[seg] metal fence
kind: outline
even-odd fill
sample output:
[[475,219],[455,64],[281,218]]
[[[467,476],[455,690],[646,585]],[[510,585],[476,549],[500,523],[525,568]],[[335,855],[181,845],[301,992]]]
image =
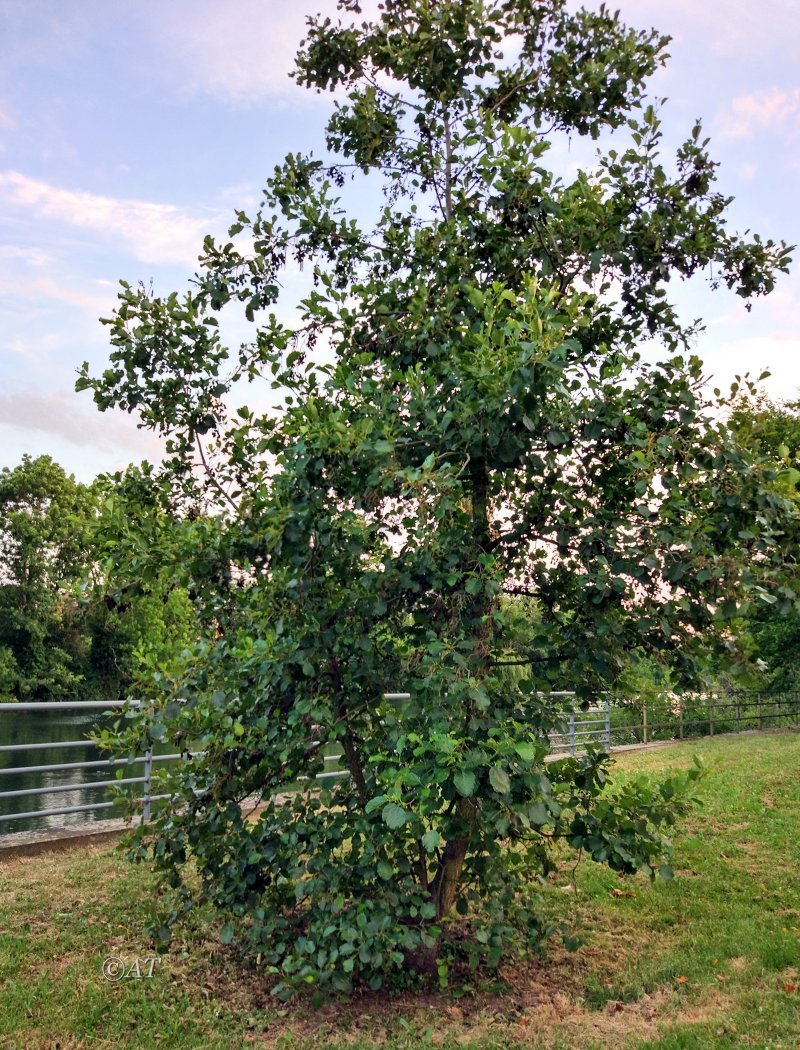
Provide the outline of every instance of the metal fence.
[[[555,756],[580,753],[591,742],[608,749],[702,736],[800,725],[800,692],[773,694],[760,693],[679,695],[666,694],[645,699],[605,698],[600,704],[583,709],[571,702],[573,692],[548,693],[565,707],[560,731],[551,733],[549,743]],[[56,749],[86,749],[88,739],[0,745],[0,788],[24,775],[111,771],[127,766],[133,775],[97,780],[84,780],[0,790],[0,835],[14,830],[18,822],[78,814],[113,809],[120,801],[103,798],[112,787],[129,789],[140,805],[142,821],[150,820],[153,803],[169,796],[152,793],[154,765],[180,760],[181,754],[157,754],[151,749],[128,758],[2,766],[5,756]],[[0,704],[0,717],[10,717],[27,712],[60,711],[95,711],[102,713],[131,706],[126,702],[72,702]],[[52,798],[73,791],[102,793],[97,801],[12,812],[7,805],[23,798]],[[326,769],[314,778],[320,781],[349,775],[341,766],[342,755],[331,753],[324,756]],[[385,693],[384,699],[398,701],[410,698],[408,693]]]
[[[120,799],[94,801],[85,803],[12,812],[8,811],[7,803],[24,798],[34,798],[76,792],[98,791],[106,793],[112,788],[137,788],[131,793],[140,805],[142,821],[148,821],[152,813],[152,803],[168,798],[166,794],[152,794],[153,764],[172,762],[188,756],[188,751],[181,754],[157,754],[150,748],[142,754],[120,759],[105,759],[25,765],[2,766],[3,756],[57,749],[85,749],[91,741],[86,738],[81,740],[57,741],[0,745],[0,788],[17,778],[37,774],[71,774],[75,771],[115,770],[122,767],[142,766],[141,775],[99,780],[85,780],[6,790],[0,790],[0,836],[15,830],[14,824],[82,813],[89,815],[97,811],[110,809],[120,805]],[[70,701],[72,702],[12,703],[0,704],[0,716],[12,716],[17,713],[55,711],[98,712],[102,714],[117,709],[135,707],[127,701]],[[339,754],[325,754],[324,762],[329,768],[314,777],[320,782],[349,775],[340,765],[343,756]],[[384,700],[401,701],[410,698],[410,693],[385,693]],[[308,778],[300,777],[298,783],[306,782]]]
[[800,691],[768,692],[741,692],[734,693],[660,694],[642,698],[619,698],[611,701],[610,747],[635,745],[749,731],[792,727],[800,724]]
[[[601,744],[606,750],[610,750],[612,745],[611,728],[611,703],[607,697],[601,704],[582,709],[573,705],[572,709],[565,712],[563,731],[550,733],[549,740],[554,755],[575,754],[584,749],[590,743]],[[575,693],[561,693],[552,695],[567,697],[573,697]]]
[[[0,790],[0,834],[15,829],[8,824],[41,818],[110,809],[119,804],[117,800],[98,800],[83,804],[60,806],[13,812],[3,812],[4,803],[13,800],[71,793],[79,790],[81,793],[99,791],[107,793],[110,787],[127,787],[136,786],[144,820],[150,819],[152,802],[164,797],[151,795],[151,782],[154,763],[170,761],[182,757],[177,754],[155,755],[150,748],[143,755],[120,759],[102,759],[73,762],[44,763],[32,765],[13,765],[0,768],[0,787],[20,777],[36,774],[71,774],[75,771],[113,770],[126,766],[142,766],[141,775],[101,780],[83,780],[6,790]],[[116,708],[129,707],[126,701],[76,701],[72,702],[26,703],[0,703],[0,716],[11,716],[22,712],[68,711],[105,713]],[[54,741],[0,745],[0,756],[54,750],[85,750],[90,741],[85,738],[80,740]]]

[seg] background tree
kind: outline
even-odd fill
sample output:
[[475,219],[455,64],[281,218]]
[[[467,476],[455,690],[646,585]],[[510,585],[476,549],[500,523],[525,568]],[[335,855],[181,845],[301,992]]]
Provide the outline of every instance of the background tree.
[[[619,871],[669,872],[663,828],[676,818],[688,781],[605,790],[606,758],[597,753],[544,765],[548,734],[562,714],[543,694],[571,671],[581,697],[613,684],[631,649],[658,655],[680,682],[695,679],[702,650],[750,595],[761,596],[795,508],[774,486],[774,467],[718,420],[727,400],[705,396],[700,361],[689,351],[699,328],[684,325],[666,296],[669,280],[707,273],[748,299],[768,292],[788,261],[787,247],[731,233],[699,122],[671,161],[661,161],[659,115],[644,97],[644,82],[666,59],[667,37],[626,28],[609,10],[572,12],[559,0],[386,0],[375,22],[359,22],[356,0],[341,0],[342,22],[312,18],[295,76],[310,89],[340,91],[326,132],[333,162],[290,154],[270,179],[257,215],[238,214],[227,244],[207,239],[194,288],[163,298],[124,284],[111,326],[112,364],[102,376],[80,378],[100,406],[132,409],[168,439],[169,458],[146,498],[185,522],[178,544],[138,543],[187,581],[204,637],[129,733],[152,732],[203,752],[169,779],[172,800],[135,850],[152,856],[177,895],[167,927],[199,894],[183,871],[193,857],[204,895],[226,919],[221,938],[248,944],[284,989],[318,982],[346,990],[357,976],[374,985],[402,966],[443,967],[458,942],[474,962],[532,945],[544,931],[532,892],[558,839]],[[558,137],[614,134],[593,168],[566,181],[547,166],[549,148]],[[360,172],[385,184],[385,204],[369,224],[347,216],[337,192]],[[283,268],[300,264],[314,281],[294,328],[272,314]],[[232,390],[263,375],[276,393],[278,411],[226,413]],[[321,795],[285,789],[324,770],[332,748],[342,752],[349,777]],[[254,327],[252,341],[229,350],[218,325],[238,304]],[[442,942],[456,915],[468,916],[467,937]],[[245,819],[240,803],[255,796],[266,803],[256,822]],[[533,630],[512,600],[533,601],[540,613]],[[509,682],[513,665],[531,667],[530,677]],[[400,689],[412,695],[402,703],[382,698]]]
[[[194,639],[192,610],[186,592],[164,578],[117,588],[113,574],[114,561],[105,545],[109,522],[113,522],[115,550],[124,524],[119,508],[118,480],[110,479],[87,486],[79,483],[48,456],[25,458],[18,467],[0,473],[0,697],[5,700],[48,701],[83,699],[122,699],[141,677],[167,668],[175,655]],[[123,487],[128,494],[136,479],[133,471]],[[130,516],[132,502],[126,497],[124,516]]]
[[[744,683],[760,689],[797,690],[800,671],[800,619],[795,604],[796,596],[800,591],[800,574],[798,570],[796,535],[789,534],[784,543],[784,565],[773,577],[767,601],[749,603],[738,627],[741,648],[746,659]],[[797,506],[800,499],[800,402],[793,400],[776,403],[762,395],[754,400],[737,405],[731,416],[731,424],[742,446],[756,449],[773,465],[776,487]],[[716,662],[718,674],[726,669],[719,658]],[[748,536],[743,539],[749,549],[752,539]]]
[[87,675],[100,695],[116,699],[132,693],[140,700],[154,675],[167,674],[182,650],[196,640],[195,619],[188,592],[174,575],[147,571],[160,544],[163,548],[180,530],[180,523],[171,513],[160,514],[146,494],[150,490],[149,469],[145,464],[143,469],[129,468],[125,475],[104,476],[95,480],[97,507],[88,539],[93,571],[86,574],[81,596],[84,626],[91,644]]
[[53,700],[73,698],[82,678],[81,672],[86,656],[86,641],[78,626],[79,612],[67,589],[78,582],[86,568],[85,542],[93,501],[90,489],[78,483],[47,455],[33,459],[27,455],[15,469],[4,468],[0,476],[0,678],[3,698],[21,700]]

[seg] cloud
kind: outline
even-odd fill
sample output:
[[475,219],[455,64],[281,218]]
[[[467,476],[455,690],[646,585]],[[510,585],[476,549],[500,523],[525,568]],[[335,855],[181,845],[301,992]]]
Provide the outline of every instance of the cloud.
[[305,33],[305,5],[287,3],[283,0],[233,0],[229,4],[180,2],[159,8],[159,17],[151,22],[157,34],[154,43],[166,61],[164,68],[170,71],[176,87],[189,94],[206,94],[235,105],[249,105],[270,97],[298,91],[289,78],[298,46]]
[[[315,4],[291,3],[286,0],[230,0],[225,5],[212,0],[175,0],[169,5],[155,4],[150,0],[146,6],[155,14],[149,21],[154,31],[153,47],[162,55],[162,67],[179,92],[190,95],[207,95],[232,105],[246,107],[285,96],[296,100],[315,98],[311,93],[301,91],[289,76],[300,44],[306,33],[306,16],[318,11],[336,21],[338,17],[335,0],[318,0]],[[362,0],[360,21],[377,15],[378,0]],[[345,22],[352,16],[343,15]]]
[[108,316],[116,305],[116,293],[104,293],[72,287],[64,282],[51,277],[41,276],[35,278],[25,277],[24,279],[3,281],[3,296],[14,302],[22,299],[45,300],[55,300],[89,312],[93,317]]
[[717,341],[701,348],[700,355],[704,363],[704,373],[710,377],[710,384],[725,391],[736,375],[749,374],[752,381],[765,369],[771,374],[763,383],[764,389],[773,399],[780,400],[797,396],[800,392],[800,342],[794,334],[786,332],[738,339],[734,337]]
[[218,213],[202,216],[192,215],[171,204],[116,198],[58,187],[14,171],[0,172],[0,192],[5,198],[6,204],[24,210],[38,219],[59,221],[75,227],[93,231],[108,239],[123,240],[138,260],[155,264],[167,263],[194,264],[199,253],[204,235],[220,223],[222,216]]
[[55,261],[55,256],[51,253],[36,247],[7,244],[0,245],[0,263],[9,260],[17,271],[20,265],[30,268],[39,269],[51,266]]
[[[619,6],[624,20],[636,25],[653,24],[661,31],[672,35],[677,42],[684,44],[694,38],[704,48],[721,57],[734,59],[739,67],[746,63],[766,58],[770,61],[797,61],[800,48],[800,23],[797,18],[796,0],[761,0],[757,5],[750,0],[707,0],[703,4],[693,0],[672,0],[668,5],[662,0],[620,0]],[[781,27],[782,32],[776,32],[776,27]]]
[[135,418],[119,411],[111,410],[101,414],[87,397],[81,398],[73,392],[64,391],[45,393],[28,389],[0,395],[0,423],[22,430],[26,433],[43,432],[76,446],[89,447],[96,451],[118,454],[121,449],[156,462],[163,456],[163,446],[155,435],[137,428]]
[[5,128],[11,130],[16,129],[16,121],[11,117],[9,113],[2,108],[0,108],[0,128]]
[[63,339],[60,333],[53,332],[32,336],[12,335],[3,339],[0,355],[7,379],[12,370],[12,361],[10,355],[20,358],[26,363],[28,377],[33,373],[47,374],[50,364],[50,360],[61,352],[63,348]]
[[764,385],[769,395],[778,400],[800,394],[800,271],[795,270],[792,274],[779,276],[775,289],[767,298],[753,301],[751,314],[747,312],[744,302],[731,296],[728,308],[721,314],[709,320],[707,330],[701,338],[698,351],[717,385],[724,387],[738,374],[749,372],[753,378],[766,368],[772,373]]
[[734,98],[717,119],[721,137],[729,139],[747,139],[760,130],[767,129],[784,132],[790,137],[796,137],[800,115],[800,88],[788,90],[773,88]]
[[[779,275],[775,289],[766,299],[756,299],[752,305],[752,312],[748,313],[744,302],[737,297],[725,313],[713,319],[709,324],[723,324],[730,323],[738,328],[750,318],[757,319],[761,330],[767,332],[769,338],[775,338],[780,342],[793,339],[800,350],[800,269],[795,267],[789,275]],[[800,356],[797,364],[800,368]]]

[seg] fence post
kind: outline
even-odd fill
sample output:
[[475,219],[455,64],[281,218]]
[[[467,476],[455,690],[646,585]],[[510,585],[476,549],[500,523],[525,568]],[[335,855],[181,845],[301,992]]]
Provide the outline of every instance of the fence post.
[[605,704],[605,746],[607,751],[611,752],[611,707],[610,698],[606,695]]
[[710,699],[709,712],[709,735],[712,736],[714,735],[714,714],[715,700],[715,696],[712,692]]
[[150,746],[145,753],[144,770],[143,797],[142,822],[145,823],[149,821],[151,816],[151,784],[152,762],[152,749]]
[[678,708],[679,730],[679,739],[684,739],[683,707],[682,694],[678,699]]
[[569,725],[569,747],[570,753],[574,755],[575,751],[575,715],[574,710],[570,712]]
[[642,712],[643,745],[648,743],[647,711],[646,701],[643,701]]

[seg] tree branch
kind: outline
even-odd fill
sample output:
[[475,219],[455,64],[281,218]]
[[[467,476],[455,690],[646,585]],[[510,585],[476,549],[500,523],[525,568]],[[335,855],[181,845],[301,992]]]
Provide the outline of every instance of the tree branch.
[[202,465],[206,474],[210,481],[234,509],[238,511],[238,505],[226,491],[215,476],[208,463],[205,455],[199,435],[195,432],[194,437]]

